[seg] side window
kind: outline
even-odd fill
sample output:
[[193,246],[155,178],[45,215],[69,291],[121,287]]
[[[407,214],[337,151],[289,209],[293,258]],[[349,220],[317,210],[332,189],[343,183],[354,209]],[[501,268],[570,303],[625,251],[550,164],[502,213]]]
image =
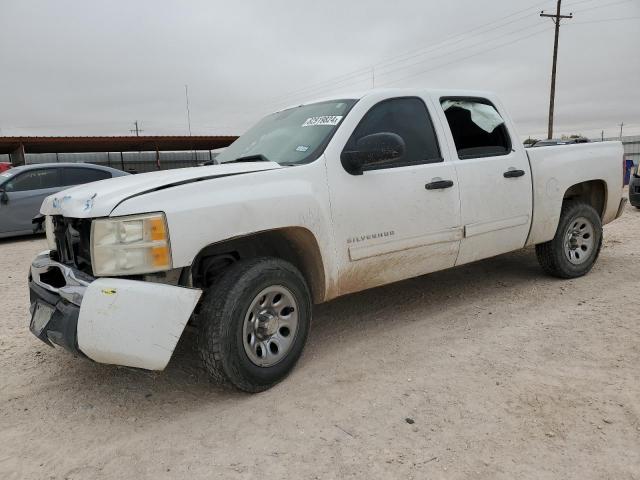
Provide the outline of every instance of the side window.
[[503,119],[492,104],[487,99],[469,98],[442,98],[441,104],[448,122],[455,144],[459,159],[465,159],[504,155],[508,154],[511,150],[511,141]]
[[52,168],[47,169],[31,170],[17,175],[5,184],[5,190],[8,192],[15,192],[35,190],[54,188],[60,186],[59,175],[58,169]]
[[69,186],[82,184],[105,179],[111,178],[111,174],[105,171],[94,169],[78,167],[65,167],[63,170],[63,182],[64,186]]
[[441,162],[442,160],[434,128],[425,105],[421,99],[413,97],[398,98],[382,101],[371,108],[365,115],[354,131],[345,147],[345,151],[354,149],[359,139],[370,134],[387,132],[394,133],[402,137],[406,145],[405,155],[401,158],[381,165],[377,168],[388,168],[416,164]]

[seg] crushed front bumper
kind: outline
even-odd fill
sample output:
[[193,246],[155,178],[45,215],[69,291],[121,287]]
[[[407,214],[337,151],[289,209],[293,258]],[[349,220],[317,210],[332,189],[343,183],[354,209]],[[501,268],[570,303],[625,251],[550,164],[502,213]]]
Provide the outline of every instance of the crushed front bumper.
[[[77,336],[77,326],[80,313],[80,307],[84,293],[89,285],[94,279],[84,273],[52,260],[47,251],[41,253],[33,260],[29,276],[30,304],[29,310],[32,315],[30,326],[31,332],[41,340],[51,346],[58,345],[77,355],[84,356],[78,347]],[[34,314],[36,309],[45,307],[51,314],[44,324],[39,324]]]
[[99,363],[115,364],[160,371],[165,368],[182,333],[201,295],[201,290],[156,283],[116,278],[93,278],[80,271],[53,260],[47,250],[37,256],[32,263],[29,279],[30,297],[32,318],[30,324],[32,333],[49,345],[58,345],[78,355],[87,357]]

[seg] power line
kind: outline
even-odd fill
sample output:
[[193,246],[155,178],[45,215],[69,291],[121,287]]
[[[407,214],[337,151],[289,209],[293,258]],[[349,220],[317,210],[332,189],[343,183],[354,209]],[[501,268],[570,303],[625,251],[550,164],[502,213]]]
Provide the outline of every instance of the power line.
[[[373,67],[380,67],[384,68],[395,64],[403,62],[439,48],[448,43],[451,45],[467,40],[480,34],[495,30],[526,18],[526,16],[519,19],[513,19],[507,22],[503,21],[510,18],[532,10],[537,8],[541,5],[548,3],[549,0],[545,0],[521,10],[512,13],[487,23],[466,31],[455,34],[433,45],[412,50],[380,61],[374,64]],[[364,67],[354,71],[319,82],[300,89],[295,90],[273,98],[273,104],[281,103],[290,98],[302,95],[308,95],[310,90],[325,90],[330,87],[335,83],[342,83],[348,80],[354,81],[360,77],[369,77],[372,67]],[[486,28],[497,23],[502,23],[492,28]],[[477,32],[472,35],[469,37],[472,32]],[[451,41],[458,38],[455,42]]]
[[[438,55],[428,58],[422,60],[399,68],[390,70],[387,72],[383,72],[382,75],[388,74],[418,65],[427,61],[432,61],[436,59],[449,56],[458,52],[468,50],[469,46],[462,46],[458,48],[450,51],[444,52]],[[539,29],[540,25],[536,24],[527,27],[509,31],[490,39],[485,40],[484,43],[488,43],[497,40],[499,40],[515,33],[521,33],[533,29]]]
[[588,21],[575,22],[570,25],[581,25],[585,24],[602,23],[617,21],[621,21],[636,20],[640,19],[640,15],[635,17],[625,17],[613,18],[596,20]]
[[599,0],[577,0],[579,1],[570,2],[566,4],[565,3],[565,7],[568,7],[581,4],[590,3],[594,2],[595,1],[601,1]]
[[[384,68],[393,65],[397,64],[422,55],[431,51],[442,48],[442,45],[448,43],[447,48],[451,46],[478,36],[482,34],[488,33],[528,18],[529,12],[538,6],[532,6],[501,18],[500,20],[493,21],[457,35],[430,47],[420,49],[417,53],[410,55],[402,55],[406,58],[397,59],[397,58],[392,61],[384,62]],[[504,22],[501,21],[522,13],[527,12],[521,17]],[[499,21],[502,23],[491,28],[485,28]],[[463,37],[451,42],[450,40],[459,36]],[[467,38],[464,37],[472,32],[477,32]],[[538,5],[548,3],[548,0],[539,4]]]
[[[449,57],[454,54],[463,51],[468,51],[469,45],[463,45],[453,50],[446,50],[437,55],[428,57],[409,64],[394,68],[391,68],[381,72],[376,68],[376,85],[384,85],[389,84],[389,81],[383,82],[379,82],[380,76],[387,76],[393,73],[409,69],[412,67],[444,57]],[[361,78],[356,77],[351,79],[347,78],[334,83],[333,85],[328,85],[324,87],[318,88],[305,92],[306,95],[318,95],[324,92],[330,91],[338,87],[344,88],[344,87],[360,83],[364,83],[368,76]],[[519,33],[541,27],[537,24],[522,28],[514,29],[483,41],[486,43],[498,40],[515,33]],[[431,68],[425,71],[421,71],[416,74],[412,74],[397,81],[399,81],[432,70]],[[268,105],[280,105],[285,102],[279,102]],[[476,55],[471,55],[460,58],[463,59],[469,58]],[[546,29],[533,32],[536,34]],[[534,35],[530,35],[522,38],[527,38]],[[397,83],[395,80],[390,83]],[[447,65],[456,61],[445,64]],[[485,52],[483,51],[477,53]]]
[[580,10],[576,10],[575,14],[576,13],[582,13],[593,10],[603,8],[610,6],[628,2],[633,0],[617,0],[615,1],[595,6]]
[[[549,2],[547,0],[492,21],[468,31],[453,35],[434,45],[410,51],[391,58],[376,63],[371,67],[366,67],[304,87],[274,98],[274,102],[268,105],[284,104],[285,102],[294,103],[291,99],[303,96],[319,95],[334,88],[364,83],[368,78],[373,77],[373,70],[377,74],[375,78],[397,71],[408,68],[427,61],[433,61],[432,57],[395,69],[388,69],[393,65],[402,63],[408,60],[425,54],[436,49],[447,48],[458,43],[469,40],[483,33],[487,33],[522,20],[527,17],[517,18],[522,12],[528,12],[537,6]],[[627,2],[632,0],[618,0],[606,4],[581,10],[581,12],[610,5]],[[587,4],[597,0],[582,0],[569,3],[568,6]],[[457,49],[444,54],[449,55],[462,49]],[[497,23],[493,28],[487,28]],[[497,37],[489,41],[491,41],[502,37]],[[477,33],[469,35],[472,31]],[[504,22],[510,17],[510,21]],[[586,22],[575,22],[581,24]]]
[[[464,56],[443,64],[413,73],[395,80],[384,82],[380,85],[385,86],[393,85],[411,78],[425,74],[459,62],[482,54],[505,46],[514,44],[542,33],[550,30],[550,28],[545,27],[522,37],[517,37],[501,44],[493,45],[488,48],[477,51],[469,55]],[[491,41],[502,38],[504,35],[495,38]],[[363,80],[355,80],[356,82],[360,82]],[[349,82],[353,85],[354,81]]]
[[326,80],[297,89],[285,94],[274,97],[271,99],[276,102],[295,96],[300,96],[297,94],[304,94],[308,90],[314,90],[322,87],[326,85],[330,85],[335,82],[342,82],[354,76],[370,76],[371,67],[364,67],[357,70],[327,79]]
[[497,45],[494,45],[489,48],[478,51],[474,53],[440,65],[435,67],[420,71],[390,82],[386,85],[393,85],[413,77],[425,74],[452,64],[460,62],[460,61],[475,57],[479,55],[508,45],[512,45],[529,38],[550,30],[549,28],[543,28],[528,35],[514,39],[508,41]]

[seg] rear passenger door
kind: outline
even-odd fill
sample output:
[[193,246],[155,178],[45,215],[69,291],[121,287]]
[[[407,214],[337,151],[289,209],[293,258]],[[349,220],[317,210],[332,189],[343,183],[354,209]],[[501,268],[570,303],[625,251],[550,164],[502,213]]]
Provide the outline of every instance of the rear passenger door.
[[532,208],[532,188],[530,167],[523,145],[508,129],[505,121],[491,101],[484,98],[446,97],[440,99],[441,107],[451,135],[450,140],[460,188],[461,214],[464,233],[456,265],[462,264],[522,248],[525,244],[530,227]]

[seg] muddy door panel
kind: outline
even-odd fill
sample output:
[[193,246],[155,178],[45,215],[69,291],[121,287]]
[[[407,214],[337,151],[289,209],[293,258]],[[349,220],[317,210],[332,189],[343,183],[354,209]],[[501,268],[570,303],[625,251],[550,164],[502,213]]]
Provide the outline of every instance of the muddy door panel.
[[[454,265],[462,233],[460,222],[457,181],[453,167],[443,164],[433,164],[367,172],[361,176],[341,178],[343,185],[333,199],[336,240],[339,255],[344,257],[344,267],[340,274],[340,293],[345,294],[450,267]],[[432,182],[434,178],[451,180],[455,184],[448,188],[429,190],[424,186]]]

